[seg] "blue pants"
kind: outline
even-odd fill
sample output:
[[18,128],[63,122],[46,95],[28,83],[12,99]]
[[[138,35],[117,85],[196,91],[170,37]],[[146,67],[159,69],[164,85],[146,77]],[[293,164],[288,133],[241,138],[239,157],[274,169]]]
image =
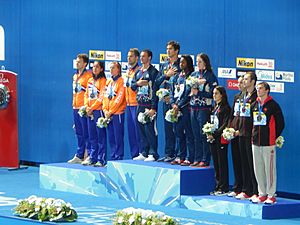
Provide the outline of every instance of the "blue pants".
[[124,113],[122,114],[116,115],[112,115],[112,119],[108,125],[108,135],[111,152],[111,160],[122,160],[124,156]]
[[[191,162],[194,162],[194,137],[192,132],[190,116],[189,108],[187,106],[180,110],[181,111],[183,115],[179,118],[177,123],[174,123],[175,132],[177,139],[178,137],[179,145],[179,151],[177,155],[180,159],[187,159]],[[188,153],[188,158],[187,155],[187,151]]]
[[[158,144],[158,140],[156,124],[156,117],[154,120],[149,123],[145,124],[138,122],[139,132],[141,142],[141,146],[140,150],[144,157],[146,157],[149,155],[153,155],[155,159],[159,159],[157,158],[159,157],[157,152]],[[140,112],[144,112],[146,107],[145,106],[141,106],[139,105],[137,109],[137,116]]]
[[[98,143],[97,141],[98,151],[94,153],[93,152],[92,150],[91,155],[92,162],[99,162],[104,165],[106,164],[107,146],[107,139],[106,128],[100,128],[96,126],[97,137]],[[102,110],[96,110],[93,112],[94,118],[94,120],[95,126],[99,117],[104,117],[104,114]]]
[[78,113],[79,110],[77,109],[73,109],[73,116],[74,120],[75,130],[76,135],[78,144],[76,155],[79,158],[83,159],[84,157],[84,153],[86,148],[88,152],[88,154],[90,154],[91,150],[91,145],[89,141],[88,129],[87,122],[87,118],[85,117],[80,117],[80,115]]
[[138,124],[136,110],[137,112],[137,106],[127,106],[126,108],[127,124],[128,132],[128,136],[131,154],[132,159],[133,158],[139,155],[140,141],[138,128]]
[[209,119],[210,112],[209,109],[205,109],[201,110],[192,110],[191,113],[191,118],[192,130],[194,135],[195,147],[195,161],[198,162],[204,162],[209,163],[211,158],[211,154],[209,149],[209,145],[207,141],[207,138],[205,134],[203,134],[202,129],[204,125]]
[[[165,138],[165,156],[168,157],[175,157],[176,155],[176,137],[173,128],[173,123],[171,123],[167,121],[164,119],[164,128],[165,134],[164,132]],[[165,116],[167,111],[172,108],[171,105],[167,104],[164,101],[163,106],[163,114],[165,118]]]
[[90,116],[89,118],[88,116],[87,120],[88,130],[89,137],[89,141],[91,145],[91,150],[89,154],[90,160],[93,162],[91,163],[96,163],[97,161],[98,152],[99,148],[98,143],[98,138],[96,125],[95,120],[96,119],[95,117],[93,121]]

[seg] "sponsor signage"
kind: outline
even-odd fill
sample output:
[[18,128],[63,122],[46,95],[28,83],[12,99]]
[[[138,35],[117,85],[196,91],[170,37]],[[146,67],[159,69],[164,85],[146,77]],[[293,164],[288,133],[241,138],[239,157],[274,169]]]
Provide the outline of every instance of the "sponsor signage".
[[92,60],[104,60],[105,58],[105,52],[100,50],[90,50],[89,53],[89,59]]
[[105,71],[110,71],[110,67],[111,61],[105,61]]
[[160,63],[166,62],[168,57],[167,54],[160,54],[159,60],[160,58]]
[[[279,93],[284,93],[284,83],[282,82],[268,82],[270,81],[266,82],[270,85],[270,92]],[[259,83],[260,83],[260,81],[256,82]]]
[[232,79],[227,79],[227,88],[231,90],[238,90],[238,80]]
[[288,82],[292,82],[293,84],[294,80],[294,72],[282,71],[275,71],[275,81]]
[[122,62],[121,64],[122,72],[125,71],[129,70],[128,69],[128,62]]
[[105,51],[105,60],[116,61],[121,61],[121,52],[119,51]]
[[234,68],[218,68],[218,77],[223,78],[236,78],[236,69]]
[[247,68],[251,69],[255,68],[255,59],[253,58],[245,58],[237,57],[236,60],[236,67],[239,68]]
[[273,59],[257,59],[255,60],[256,64],[256,68],[259,69],[265,69],[274,70],[275,68],[275,60]]
[[256,70],[255,72],[257,76],[257,78],[258,80],[267,81],[269,80],[274,81],[274,71],[266,70]]

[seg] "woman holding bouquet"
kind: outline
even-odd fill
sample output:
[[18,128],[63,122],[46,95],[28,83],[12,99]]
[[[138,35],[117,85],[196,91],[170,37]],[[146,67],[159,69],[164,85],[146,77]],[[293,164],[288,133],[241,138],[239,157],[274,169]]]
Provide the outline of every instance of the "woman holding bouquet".
[[228,160],[227,156],[228,150],[228,143],[225,143],[221,137],[223,131],[227,125],[230,117],[230,113],[231,109],[228,103],[227,94],[225,88],[221,86],[216,86],[213,91],[213,97],[215,104],[210,117],[210,121],[214,126],[215,130],[212,135],[207,135],[207,138],[210,143],[210,148],[213,160],[215,172],[216,185],[215,190],[210,195],[223,195],[228,192],[229,188],[228,165]]
[[[189,166],[194,160],[194,137],[192,132],[190,116],[189,105],[190,98],[189,96],[190,92],[190,88],[186,84],[186,80],[191,74],[194,70],[193,63],[191,56],[187,55],[182,55],[180,62],[180,66],[181,72],[172,78],[172,83],[170,95],[170,102],[174,112],[175,116],[179,113],[182,114],[174,124],[175,135],[178,139],[179,145],[179,150],[176,159],[170,163],[174,165],[179,164],[183,166]],[[188,151],[188,158],[187,155],[187,149]]]
[[107,146],[106,139],[106,128],[99,128],[95,125],[99,117],[104,117],[104,114],[102,110],[103,94],[105,88],[106,80],[104,69],[104,63],[96,60],[93,64],[92,74],[92,78],[88,80],[87,90],[85,93],[84,103],[86,107],[86,111],[88,116],[88,124],[89,140],[91,144],[91,151],[89,155],[82,163],[84,165],[89,165],[102,166],[106,164],[106,150]]

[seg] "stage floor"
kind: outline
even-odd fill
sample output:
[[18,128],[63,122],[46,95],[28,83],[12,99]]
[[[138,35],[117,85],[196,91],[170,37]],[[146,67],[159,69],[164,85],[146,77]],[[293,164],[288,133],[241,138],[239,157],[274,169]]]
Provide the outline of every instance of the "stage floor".
[[[181,225],[207,224],[214,225],[219,225],[266,224],[279,225],[300,224],[300,218],[294,219],[268,220],[255,219],[226,215],[222,215],[205,212],[200,212],[192,210],[161,206],[150,205],[145,203],[130,202],[121,200],[111,199],[92,196],[72,193],[49,190],[39,188],[39,168],[35,167],[29,167],[28,169],[15,171],[9,171],[5,169],[0,169],[0,175],[1,179],[0,186],[0,224],[12,224],[16,225],[21,224],[29,224],[33,221],[24,220],[14,216],[11,209],[15,206],[18,199],[25,198],[33,194],[38,196],[59,198],[72,203],[79,216],[78,221],[71,224],[78,225],[84,225],[91,224],[104,225],[113,224],[111,219],[116,211],[128,207],[134,207],[162,211],[171,216],[179,219]],[[56,223],[47,223],[51,225]]]

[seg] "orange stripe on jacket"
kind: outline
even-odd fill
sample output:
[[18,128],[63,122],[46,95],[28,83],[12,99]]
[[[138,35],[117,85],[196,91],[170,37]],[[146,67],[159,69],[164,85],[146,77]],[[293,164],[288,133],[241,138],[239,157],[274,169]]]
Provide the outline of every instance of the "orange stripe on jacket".
[[120,77],[115,81],[111,78],[107,80],[105,90],[103,101],[103,110],[105,113],[109,113],[111,115],[116,114],[120,114],[124,113],[126,106],[125,91],[124,82],[122,78],[123,77]]
[[[85,71],[83,74],[79,75],[78,73],[74,74],[73,79],[73,105],[72,103],[73,109],[78,109],[83,106],[84,106],[84,96],[87,86],[88,81],[92,76],[92,75],[91,71]],[[76,91],[76,87],[80,89]]]
[[102,78],[98,79],[95,81],[93,77],[88,80],[88,82],[87,89],[84,96],[84,105],[90,109],[93,110],[102,110],[103,97],[105,89],[106,83],[106,78],[104,77],[100,77]]
[[[134,70],[130,69],[123,75],[124,83],[126,94],[126,102],[128,106],[136,106],[138,105],[136,97],[136,91],[133,91],[131,88],[132,81],[134,77],[134,76],[139,69],[141,67],[137,66],[136,66]],[[127,82],[129,85],[129,87],[126,86]]]

